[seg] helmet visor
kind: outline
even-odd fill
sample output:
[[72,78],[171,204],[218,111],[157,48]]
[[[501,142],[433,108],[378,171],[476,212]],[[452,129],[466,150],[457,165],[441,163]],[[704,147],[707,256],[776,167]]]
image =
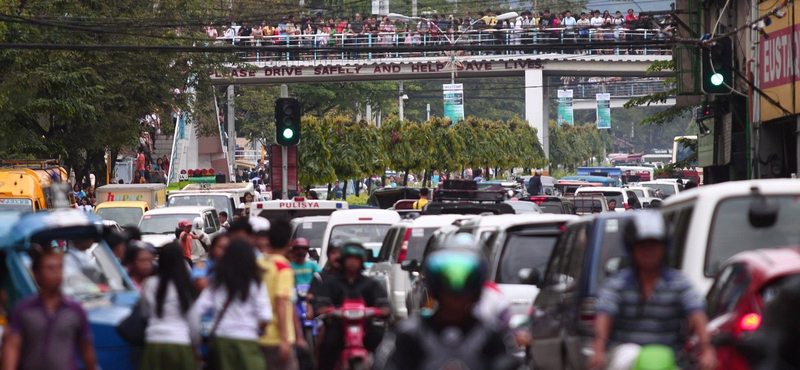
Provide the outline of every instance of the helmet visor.
[[481,261],[479,257],[473,254],[453,252],[440,252],[430,256],[427,261],[430,274],[441,284],[443,289],[452,293],[465,293],[474,291],[482,286]]

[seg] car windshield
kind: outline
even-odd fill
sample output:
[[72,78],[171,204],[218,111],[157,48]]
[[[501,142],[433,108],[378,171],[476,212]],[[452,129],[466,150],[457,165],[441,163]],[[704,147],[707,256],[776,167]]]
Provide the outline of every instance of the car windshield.
[[117,222],[122,228],[133,226],[137,226],[142,217],[143,213],[141,208],[127,207],[123,208],[98,208],[96,215],[106,220],[111,220]]
[[537,203],[537,204],[542,211],[543,213],[552,214],[563,214],[563,208],[561,202],[544,202],[542,203]]
[[325,230],[327,226],[327,222],[303,222],[297,226],[294,232],[293,239],[302,238],[307,239],[311,248],[321,248]]
[[174,195],[169,198],[169,207],[182,206],[205,206],[214,207],[218,214],[224,211],[229,215],[234,214],[233,210],[229,209],[231,203],[229,196],[219,195]]
[[606,198],[607,202],[614,200],[618,206],[624,204],[624,199],[622,193],[618,191],[581,191],[578,195],[594,194],[598,194],[602,195]]
[[649,183],[645,186],[658,190],[661,190],[664,194],[666,196],[674,195],[676,194],[675,185],[673,184],[664,183],[660,184],[654,183]]
[[722,201],[716,207],[709,236],[705,267],[705,275],[709,277],[715,276],[726,261],[735,254],[748,250],[786,246],[795,246],[800,245],[800,232],[797,227],[797,221],[800,217],[800,196],[793,195],[783,196],[773,195],[766,198],[780,205],[777,219],[774,225],[762,228],[756,228],[749,221],[749,208],[753,198],[749,197],[730,198]]
[[509,204],[513,208],[516,214],[529,213],[534,213],[538,214],[541,213],[540,209],[535,203],[529,202],[511,201],[505,203]]
[[[111,293],[116,293],[133,290],[126,280],[124,271],[108,248],[105,244],[93,243],[90,248],[85,251],[81,251],[75,248],[73,240],[60,240],[52,242],[57,246],[69,245],[64,255],[64,281],[62,287],[62,293],[79,301],[86,301],[96,298],[98,294]],[[33,277],[31,268],[32,260],[28,251],[20,251],[19,255],[29,274]]]
[[382,243],[383,240],[391,225],[387,224],[350,224],[348,225],[339,225],[332,228],[329,242],[339,241],[343,242],[354,238],[359,240],[363,243]]
[[556,240],[556,236],[549,236],[517,234],[512,234],[507,237],[498,266],[498,270],[495,279],[497,283],[510,284],[520,284],[519,275],[520,268],[534,268],[541,271],[545,268],[554,247]]
[[580,214],[581,213],[589,214],[594,213],[599,213],[603,212],[603,204],[601,199],[583,199],[577,198],[572,200],[572,201],[576,208],[576,212]]
[[6,198],[0,198],[0,211],[8,211],[25,212],[29,212],[33,210],[33,204],[32,200],[28,199]]
[[142,234],[174,234],[179,222],[183,220],[193,221],[200,214],[161,214],[157,215],[144,215],[139,225],[139,228]]

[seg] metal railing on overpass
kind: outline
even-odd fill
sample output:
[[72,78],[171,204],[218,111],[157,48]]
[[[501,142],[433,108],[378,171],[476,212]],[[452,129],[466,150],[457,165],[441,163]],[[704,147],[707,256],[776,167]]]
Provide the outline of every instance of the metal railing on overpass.
[[[254,62],[301,60],[339,60],[450,56],[453,51],[459,56],[477,55],[563,54],[618,55],[670,55],[671,51],[667,35],[659,29],[611,29],[599,28],[583,29],[549,28],[545,29],[510,29],[471,31],[464,33],[435,34],[414,32],[382,32],[359,35],[344,33],[331,35],[324,33],[300,35],[218,37],[215,43],[249,46],[249,48],[238,53],[243,60]],[[447,40],[458,40],[452,44]]]
[[667,84],[665,86],[663,78],[645,78],[623,79],[614,77],[610,78],[596,78],[585,78],[575,79],[563,86],[555,87],[550,89],[549,94],[551,98],[557,97],[557,90],[573,90],[573,99],[595,99],[597,93],[609,93],[612,98],[624,98],[639,97],[669,90],[674,86]]

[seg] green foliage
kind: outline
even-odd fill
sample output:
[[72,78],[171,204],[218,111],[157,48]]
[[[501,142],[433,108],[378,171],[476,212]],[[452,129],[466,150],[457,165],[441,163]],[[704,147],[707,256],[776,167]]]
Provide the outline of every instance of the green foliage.
[[383,173],[386,169],[409,172],[458,171],[465,167],[491,167],[496,168],[529,167],[540,167],[545,163],[535,130],[519,119],[503,122],[496,122],[471,118],[453,126],[448,119],[437,118],[425,123],[401,122],[393,118],[387,119],[381,128],[356,122],[344,116],[327,116],[320,119],[306,116],[303,121],[303,139],[299,148],[299,173],[301,183],[305,185],[328,183],[336,180],[359,178]]
[[589,160],[593,157],[601,157],[603,154],[603,147],[604,143],[601,132],[593,124],[575,125],[563,125],[559,128],[555,121],[550,121],[550,160],[553,165],[575,166]]
[[362,193],[358,196],[352,195],[347,196],[346,198],[346,202],[350,205],[367,205],[367,200],[369,196],[367,193]]

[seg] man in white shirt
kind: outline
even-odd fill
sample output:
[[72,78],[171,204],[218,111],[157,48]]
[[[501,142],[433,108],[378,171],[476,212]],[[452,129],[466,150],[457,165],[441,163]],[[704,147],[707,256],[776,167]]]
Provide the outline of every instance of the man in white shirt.
[[577,21],[572,15],[571,10],[566,10],[562,22],[563,27],[565,28],[564,35],[564,43],[575,43],[575,29],[577,25]]

